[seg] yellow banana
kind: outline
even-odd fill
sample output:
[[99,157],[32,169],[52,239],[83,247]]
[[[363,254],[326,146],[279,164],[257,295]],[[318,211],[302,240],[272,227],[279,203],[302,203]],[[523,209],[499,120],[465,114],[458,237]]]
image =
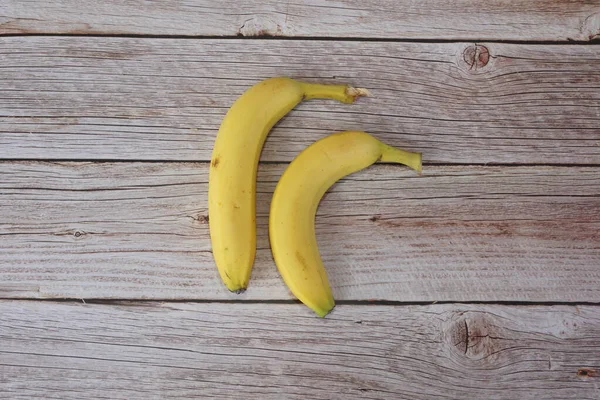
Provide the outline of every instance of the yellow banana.
[[272,252],[280,274],[288,287],[296,297],[322,317],[331,311],[335,305],[325,269],[318,249],[314,224],[318,204],[329,187],[342,177],[365,168],[378,161],[398,163],[406,165],[421,172],[421,154],[410,152],[392,147],[381,142],[365,132],[355,131],[347,131],[333,134],[315,142],[299,154],[286,169],[276,187],[271,204],[269,224],[269,234]]
[[358,97],[368,93],[363,89],[357,89],[343,85],[327,85],[302,82],[284,77],[277,77],[264,80],[251,87],[236,100],[225,116],[220,127],[213,150],[209,175],[209,223],[213,254],[222,280],[230,291],[241,292],[247,288],[256,252],[256,228],[255,224],[256,180],[258,162],[265,139],[274,124],[304,99],[321,98],[335,99],[345,103],[351,103]]

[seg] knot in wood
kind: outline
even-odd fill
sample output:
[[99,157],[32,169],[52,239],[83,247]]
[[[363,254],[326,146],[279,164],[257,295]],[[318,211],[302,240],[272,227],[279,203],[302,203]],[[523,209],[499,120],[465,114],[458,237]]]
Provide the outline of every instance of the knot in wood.
[[597,12],[588,16],[583,22],[580,27],[581,35],[581,39],[591,41],[597,39],[600,35],[600,12]]
[[381,219],[381,215],[377,214],[378,215],[374,215],[369,218],[369,221],[374,222],[376,222]]
[[489,54],[489,50],[486,46],[480,45],[472,45],[463,50],[463,59],[468,66],[470,70],[475,70],[480,69],[484,67],[488,64],[490,56]]
[[596,370],[592,368],[582,367],[583,368],[579,368],[576,375],[582,378],[586,378],[595,377],[596,375]]
[[283,36],[283,28],[282,24],[286,23],[279,20],[275,21],[270,17],[260,16],[256,16],[245,20],[239,28],[236,36],[245,37],[262,37]]
[[494,324],[492,318],[485,313],[460,311],[450,326],[447,336],[454,353],[461,357],[465,357],[472,360],[485,360],[491,362],[495,362],[490,356],[499,352],[502,350],[502,344],[500,332],[500,328]]

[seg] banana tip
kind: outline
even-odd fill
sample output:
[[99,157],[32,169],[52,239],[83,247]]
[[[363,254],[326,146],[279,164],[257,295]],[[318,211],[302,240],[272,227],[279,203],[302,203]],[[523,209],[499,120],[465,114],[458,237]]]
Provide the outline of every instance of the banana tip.
[[248,289],[244,287],[245,288],[241,288],[233,290],[230,289],[231,292],[237,294],[241,294],[243,293]]
[[327,309],[324,309],[314,310],[319,317],[324,318],[329,314],[332,312],[335,307],[335,303],[331,308]]

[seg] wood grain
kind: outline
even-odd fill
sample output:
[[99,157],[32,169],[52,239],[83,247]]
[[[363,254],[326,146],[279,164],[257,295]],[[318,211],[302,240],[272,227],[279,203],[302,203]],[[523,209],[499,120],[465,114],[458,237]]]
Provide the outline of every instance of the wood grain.
[[320,99],[303,103],[274,129],[263,152],[263,161],[288,161],[311,142],[331,132],[349,129],[365,130],[393,145],[423,152],[425,163],[600,164],[600,53],[595,46],[446,43],[333,42],[329,41],[139,39],[125,38],[11,37],[0,40],[0,159],[182,160],[209,161],[217,130],[228,107],[247,87],[269,76],[284,75],[312,81],[346,83],[369,88],[374,95],[350,106]]
[[69,34],[113,34],[236,36],[347,37],[400,39],[517,40],[588,41],[600,35],[600,6],[596,0],[558,0],[552,1],[504,0],[455,0],[444,2],[425,0],[416,2],[407,0],[391,1],[378,1],[342,0],[336,1],[314,0],[307,2],[281,2],[273,0],[251,0],[246,2],[205,0],[167,1],[111,0],[99,2],[88,0],[60,0],[51,2],[36,0],[4,0],[0,5],[0,34],[48,33]]
[[[421,177],[402,167],[378,164],[341,181],[323,198],[317,219],[317,234],[321,253],[337,300],[452,301],[600,301],[600,175],[595,167],[427,167]],[[258,183],[258,253],[249,290],[243,295],[230,294],[221,284],[212,258],[207,221],[207,163],[69,163],[7,162],[0,164],[0,203],[2,207],[0,226],[0,298],[230,299],[235,300],[292,299],[280,278],[272,260],[267,235],[267,218],[270,196],[285,165],[261,165]]]
[[319,399],[561,399],[595,400],[600,394],[600,310],[598,306],[556,306],[514,307],[494,305],[362,306],[339,306],[325,320],[314,317],[300,304],[193,304],[185,303],[104,305],[40,302],[5,301],[0,304],[0,369],[1,399],[57,398],[64,399],[99,398],[115,399],[202,398]]

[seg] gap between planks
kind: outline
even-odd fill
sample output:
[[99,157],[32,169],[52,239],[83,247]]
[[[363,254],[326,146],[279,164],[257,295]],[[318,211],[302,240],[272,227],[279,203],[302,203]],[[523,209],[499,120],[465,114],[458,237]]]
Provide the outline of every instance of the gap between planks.
[[410,39],[378,37],[338,37],[316,36],[244,36],[237,35],[233,36],[182,35],[135,34],[81,34],[59,33],[21,33],[19,34],[0,34],[0,39],[4,37],[58,37],[87,38],[120,38],[143,39],[204,40],[246,40],[250,41],[257,40],[308,41],[335,42],[349,42],[416,43],[445,44],[471,42],[476,43],[505,44],[530,45],[545,45],[568,46],[578,45],[587,46],[600,45],[600,38],[589,40],[570,40],[566,41],[558,40],[530,40],[490,39],[470,40],[466,38],[460,39],[420,39],[416,38]]
[[[0,158],[0,162],[7,162],[26,163],[31,162],[68,163],[108,164],[123,163],[137,163],[160,164],[188,164],[193,165],[210,164],[211,160],[163,160],[157,159],[153,160],[145,159],[74,159],[70,158],[64,159],[48,159],[26,158]],[[464,163],[458,162],[454,163],[424,162],[422,168],[431,167],[450,167],[454,166],[463,167],[505,167],[509,168],[514,167],[561,167],[565,168],[574,167],[600,167],[600,164],[557,163]],[[261,160],[258,165],[274,165],[285,166],[289,164],[288,162]],[[378,165],[397,165],[393,163],[378,162]]]
[[[137,306],[141,304],[185,303],[194,304],[267,304],[290,305],[302,305],[301,301],[294,299],[260,300],[246,299],[242,300],[228,299],[190,299],[154,298],[150,299],[114,298],[34,298],[21,297],[19,298],[10,297],[0,297],[0,301],[14,301],[60,303],[99,305],[130,306]],[[336,300],[336,307],[341,306],[380,306],[403,307],[419,306],[442,305],[453,305],[458,306],[462,305],[481,306],[513,306],[517,307],[554,306],[600,306],[600,301],[483,301],[404,301],[382,300]]]

